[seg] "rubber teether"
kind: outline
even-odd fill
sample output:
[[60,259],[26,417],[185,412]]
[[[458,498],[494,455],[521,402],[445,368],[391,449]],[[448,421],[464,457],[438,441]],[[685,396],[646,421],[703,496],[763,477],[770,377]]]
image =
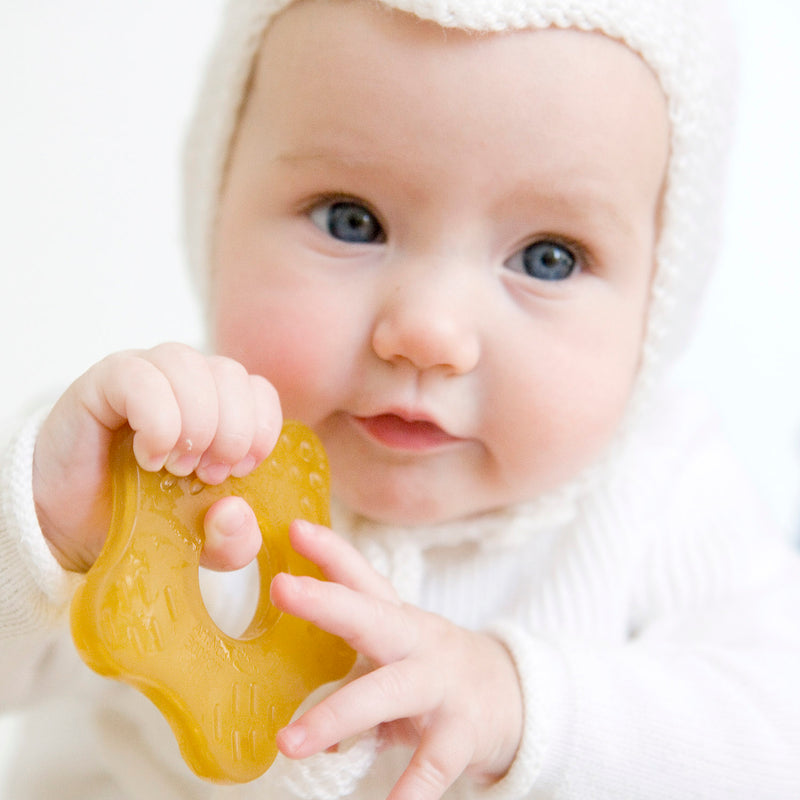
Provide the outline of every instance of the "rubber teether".
[[[72,636],[80,655],[93,670],[131,684],[152,700],[170,723],[187,764],[201,777],[218,782],[243,782],[255,779],[268,768],[276,756],[275,733],[289,721],[296,708],[318,685],[344,677],[354,664],[355,654],[343,641],[299,619],[280,613],[269,601],[268,586],[279,571],[322,577],[316,567],[293,551],[286,536],[290,522],[299,517],[328,524],[328,468],[323,448],[312,432],[298,423],[287,423],[271,456],[246,478],[230,478],[219,486],[206,485],[193,476],[178,479],[167,472],[149,473],[139,468],[132,454],[132,431],[116,439],[112,453],[114,501],[110,532],[105,547],[73,600],[71,611]],[[244,496],[256,513],[264,540],[258,559],[261,591],[252,623],[239,639],[226,635],[213,622],[203,602],[198,581],[204,515],[213,502],[226,495]]]

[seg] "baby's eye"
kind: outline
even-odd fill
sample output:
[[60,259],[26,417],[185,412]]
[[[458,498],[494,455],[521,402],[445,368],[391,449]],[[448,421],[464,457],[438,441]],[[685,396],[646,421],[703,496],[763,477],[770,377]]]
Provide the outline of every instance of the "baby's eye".
[[578,260],[574,253],[567,247],[557,242],[549,240],[541,240],[527,246],[513,255],[506,264],[510,269],[526,274],[539,280],[552,281],[561,281],[571,276],[578,266]]
[[373,213],[360,203],[349,200],[337,200],[320,203],[310,210],[310,218],[317,227],[334,238],[348,243],[369,244],[383,242],[385,238],[383,228]]

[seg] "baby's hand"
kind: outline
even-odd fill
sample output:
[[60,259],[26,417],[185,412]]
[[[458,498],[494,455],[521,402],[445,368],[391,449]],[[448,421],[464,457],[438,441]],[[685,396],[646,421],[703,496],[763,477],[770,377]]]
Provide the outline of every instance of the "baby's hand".
[[[281,411],[275,390],[264,378],[248,374],[238,362],[219,356],[208,357],[184,345],[164,344],[147,351],[130,351],[112,355],[95,365],[73,383],[56,404],[40,430],[34,453],[33,485],[37,514],[44,534],[57,559],[66,569],[84,571],[94,563],[104,543],[110,520],[109,446],[114,432],[128,423],[135,432],[134,453],[141,468],[154,471],[165,466],[176,477],[194,472],[208,484],[220,484],[228,475],[245,476],[271,452],[281,429]],[[234,569],[246,565],[256,554],[262,541],[252,510],[239,498],[224,498],[207,515],[204,565],[219,569]]]
[[393,800],[436,800],[463,771],[484,782],[496,781],[508,770],[519,745],[522,727],[522,704],[518,680],[509,652],[491,636],[464,630],[441,617],[402,603],[388,582],[373,570],[360,554],[328,529],[297,521],[290,530],[294,549],[317,564],[329,580],[325,582],[280,573],[272,582],[271,599],[277,607],[339,636],[377,665],[375,670],[336,691],[278,734],[278,748],[290,758],[304,758],[322,751],[358,733],[377,727],[383,741],[406,743],[416,748],[410,764],[388,797]]

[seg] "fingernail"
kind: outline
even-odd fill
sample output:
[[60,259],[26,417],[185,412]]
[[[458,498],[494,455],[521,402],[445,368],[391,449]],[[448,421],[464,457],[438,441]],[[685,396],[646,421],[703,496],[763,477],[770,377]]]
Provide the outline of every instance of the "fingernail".
[[[283,591],[296,592],[297,588],[294,576],[288,572],[280,572],[273,577],[273,582],[279,579],[283,586]],[[271,591],[272,584],[271,583],[270,589]]]
[[174,475],[181,477],[189,475],[194,471],[197,461],[196,457],[190,454],[182,453],[184,454],[172,453],[168,459],[165,465],[168,471]]
[[137,461],[144,470],[150,472],[159,472],[165,465],[167,457],[166,455],[154,455],[140,458],[137,458]]
[[310,522],[301,518],[299,518],[294,520],[292,524],[295,530],[302,535],[307,536],[313,536],[317,535],[317,528]]
[[204,482],[212,485],[216,485],[223,482],[228,476],[231,470],[229,465],[222,463],[214,463],[203,466],[199,466],[197,470],[198,475]]
[[239,504],[227,504],[217,510],[213,520],[213,524],[216,529],[227,536],[234,534],[244,526],[246,519],[246,514]]
[[306,742],[307,734],[305,728],[301,725],[290,725],[281,730],[278,734],[285,749],[292,751],[296,751]]
[[243,459],[231,469],[231,474],[235,477],[243,477],[247,475],[255,468],[256,464],[255,458],[251,456],[248,456]]

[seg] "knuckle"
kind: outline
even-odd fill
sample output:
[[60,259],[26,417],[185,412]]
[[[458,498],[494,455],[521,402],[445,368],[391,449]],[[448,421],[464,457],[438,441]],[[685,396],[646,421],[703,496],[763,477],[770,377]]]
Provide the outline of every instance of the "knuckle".
[[412,792],[412,796],[437,798],[441,796],[457,775],[452,775],[452,771],[446,761],[435,753],[431,753],[414,761],[410,778],[415,787],[416,791]]
[[165,360],[178,362],[195,364],[203,358],[199,352],[190,346],[176,342],[166,342],[157,345],[146,352],[146,356],[155,363]]
[[[426,641],[431,636],[425,634],[428,629],[426,623],[431,619],[435,619],[435,615],[431,615],[410,604],[401,601],[400,605],[393,603],[388,607],[393,610],[397,617],[398,638],[402,638],[406,642],[409,652],[418,652],[421,648],[425,647]],[[393,586],[389,583],[389,589],[394,592]]]
[[338,738],[337,732],[342,729],[344,720],[343,715],[343,709],[340,708],[336,698],[333,696],[326,701],[317,706],[314,711],[314,726],[318,735],[322,740],[329,741],[334,741]]
[[364,619],[359,625],[354,626],[352,633],[347,639],[354,649],[360,652],[369,652],[372,648],[376,632],[392,631],[392,640],[396,643],[390,654],[385,654],[386,658],[380,659],[385,663],[394,662],[408,654],[413,648],[408,643],[413,640],[413,634],[404,615],[396,615],[396,607],[375,598],[365,598]]
[[227,380],[232,380],[236,379],[241,380],[248,377],[248,373],[242,364],[231,358],[219,355],[213,355],[208,357],[208,365],[212,372],[218,379]]
[[129,376],[135,380],[141,377],[145,378],[160,375],[158,368],[148,360],[144,358],[140,352],[128,350],[115,353],[105,357],[97,366],[100,371],[108,376],[113,380],[122,380]]
[[413,680],[406,670],[386,666],[373,673],[377,693],[392,700],[401,699],[418,694],[419,687],[415,686]]
[[197,351],[187,345],[176,343],[165,343],[156,346],[147,351],[141,351],[138,355],[142,361],[146,361],[169,376],[195,375],[194,376],[202,375],[205,369],[203,356]]
[[276,389],[265,377],[252,373],[249,377],[253,391],[259,402],[266,406],[270,406],[279,409],[280,405],[278,393]]

